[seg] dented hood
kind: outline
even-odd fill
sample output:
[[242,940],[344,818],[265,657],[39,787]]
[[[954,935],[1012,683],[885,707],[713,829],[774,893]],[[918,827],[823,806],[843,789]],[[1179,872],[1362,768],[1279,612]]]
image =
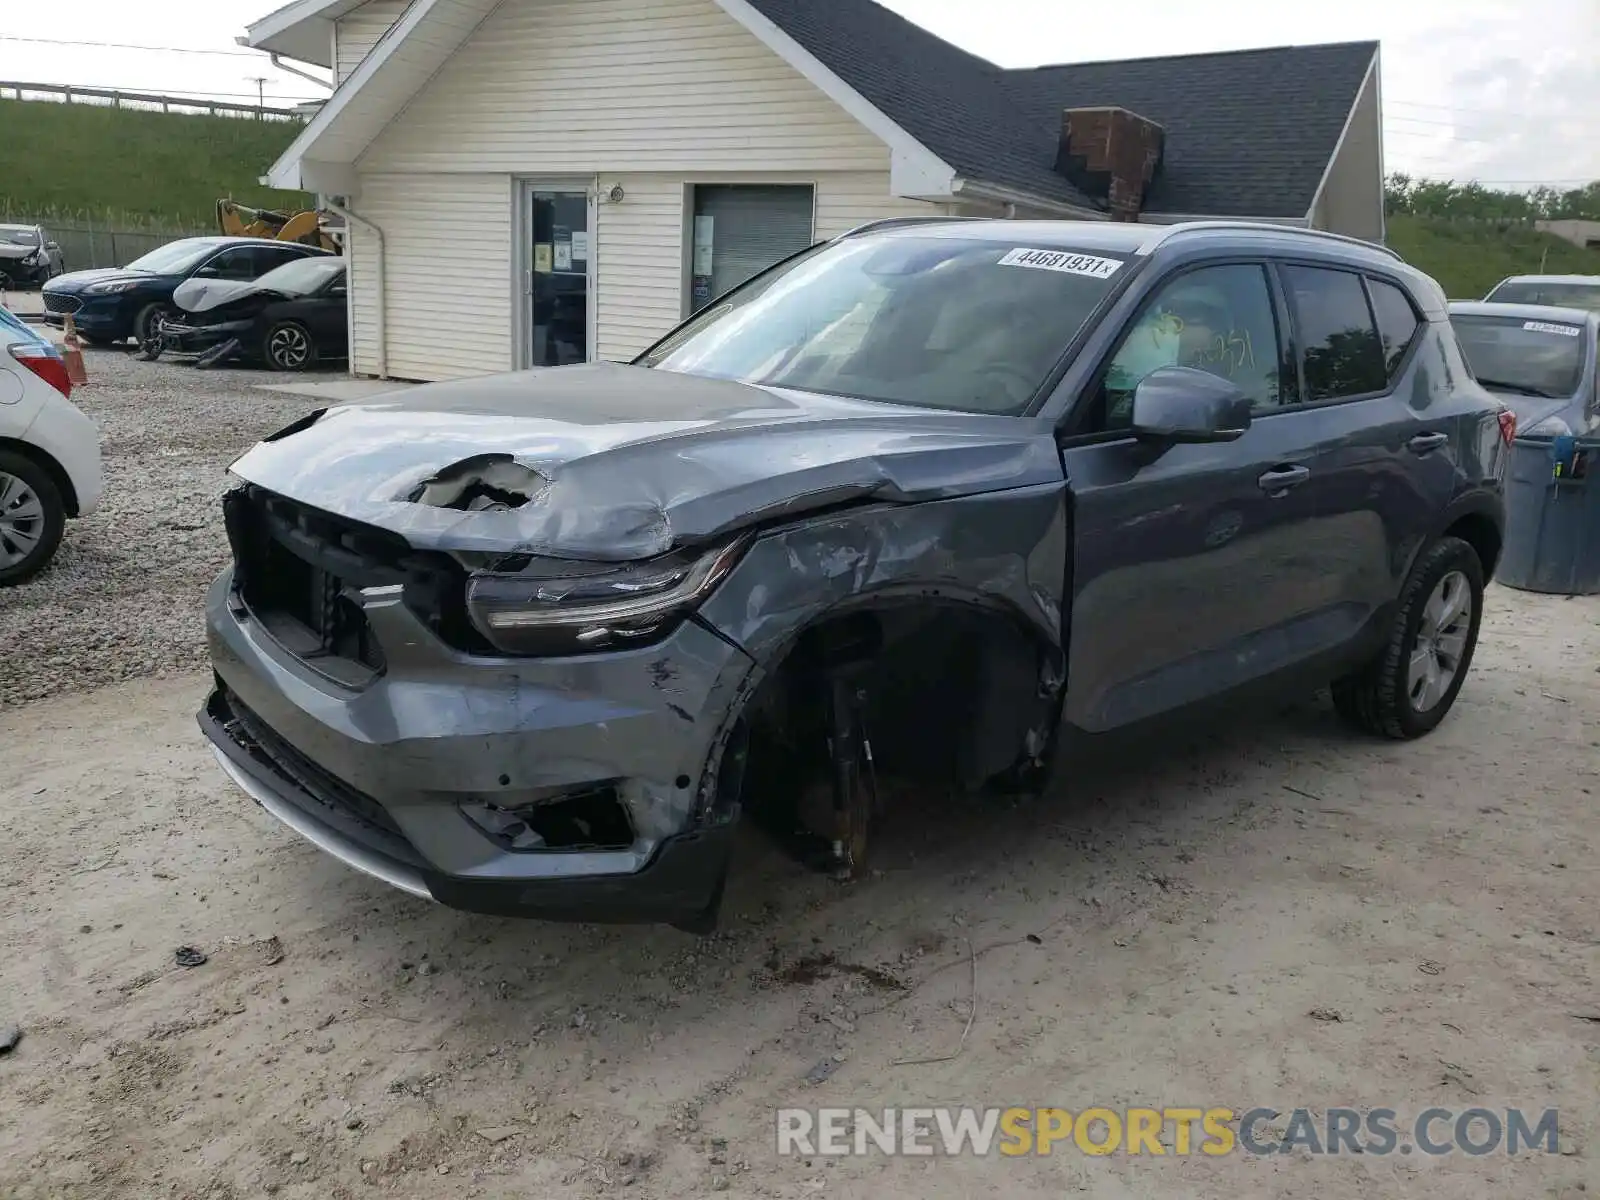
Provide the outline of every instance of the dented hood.
[[[1059,481],[1063,478],[1050,426],[1033,419],[964,414],[828,397],[616,364],[589,364],[429,385],[360,403],[339,406],[255,446],[231,467],[236,476],[307,505],[401,534],[417,549],[527,553],[614,562],[649,557],[678,545],[699,543],[753,523],[855,500],[910,502]],[[463,493],[477,490],[479,509],[463,510]]]

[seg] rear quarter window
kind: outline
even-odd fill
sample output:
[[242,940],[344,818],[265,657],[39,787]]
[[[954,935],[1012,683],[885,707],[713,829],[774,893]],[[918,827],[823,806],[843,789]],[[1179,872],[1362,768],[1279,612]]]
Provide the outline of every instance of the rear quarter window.
[[1384,353],[1387,374],[1392,380],[1420,324],[1416,312],[1409,298],[1401,288],[1385,281],[1368,277],[1368,284],[1374,314]]

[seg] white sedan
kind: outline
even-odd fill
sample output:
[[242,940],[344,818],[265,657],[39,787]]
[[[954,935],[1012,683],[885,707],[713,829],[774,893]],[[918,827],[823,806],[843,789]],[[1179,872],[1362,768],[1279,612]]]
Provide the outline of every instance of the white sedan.
[[23,582],[43,569],[52,558],[62,538],[66,518],[88,515],[100,501],[103,485],[98,429],[70,400],[71,386],[63,356],[57,347],[0,306],[0,588]]

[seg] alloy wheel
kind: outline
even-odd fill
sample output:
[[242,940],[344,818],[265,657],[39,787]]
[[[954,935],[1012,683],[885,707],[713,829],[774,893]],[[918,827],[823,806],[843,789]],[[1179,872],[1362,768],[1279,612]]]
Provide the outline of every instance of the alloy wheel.
[[43,536],[45,527],[45,512],[42,500],[24,480],[0,471],[0,568],[14,567],[26,560],[37,548]]
[[1414,712],[1425,713],[1434,708],[1448,693],[1460,669],[1473,617],[1473,598],[1470,584],[1462,571],[1449,571],[1441,577],[1424,607],[1408,665],[1407,678],[1408,697]]
[[297,326],[287,325],[275,329],[269,337],[268,352],[274,364],[282,369],[297,369],[305,365],[310,355],[310,342],[305,332]]

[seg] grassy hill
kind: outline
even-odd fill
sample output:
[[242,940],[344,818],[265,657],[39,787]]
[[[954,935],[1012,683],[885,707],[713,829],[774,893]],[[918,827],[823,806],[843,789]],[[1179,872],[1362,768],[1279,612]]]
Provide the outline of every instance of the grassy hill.
[[72,215],[92,216],[97,221],[134,219],[139,223],[206,228],[215,224],[215,200],[227,196],[252,207],[299,208],[310,201],[304,195],[261,188],[255,181],[301,130],[298,123],[200,115],[183,115],[77,104],[0,99],[0,213],[42,219]]
[[1396,214],[1388,218],[1388,244],[1413,265],[1433,276],[1451,299],[1480,299],[1500,280],[1513,274],[1544,273],[1600,274],[1600,251],[1582,248],[1557,237],[1514,224],[1504,229],[1496,224],[1458,222]]

